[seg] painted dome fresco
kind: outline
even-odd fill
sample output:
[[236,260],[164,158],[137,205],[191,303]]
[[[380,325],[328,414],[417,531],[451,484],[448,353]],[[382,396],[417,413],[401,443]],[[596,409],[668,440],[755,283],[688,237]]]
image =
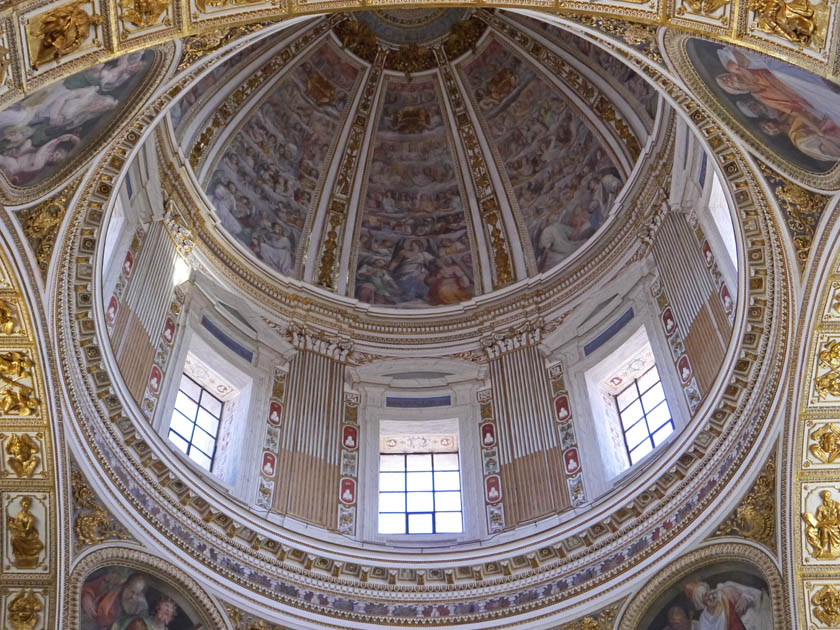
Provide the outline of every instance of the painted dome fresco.
[[263,41],[243,50],[204,77],[171,111],[171,124],[208,203],[210,219],[240,255],[283,277],[301,280],[367,304],[395,308],[424,308],[454,305],[536,275],[549,273],[596,239],[619,209],[622,191],[651,134],[657,112],[657,94],[640,75],[613,56],[568,33],[529,18],[462,9],[362,12],[309,21],[280,40]]

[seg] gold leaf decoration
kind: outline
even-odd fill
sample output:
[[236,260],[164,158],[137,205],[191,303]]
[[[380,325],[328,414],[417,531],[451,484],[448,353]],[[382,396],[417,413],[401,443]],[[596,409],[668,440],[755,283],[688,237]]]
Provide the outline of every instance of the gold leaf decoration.
[[42,606],[39,600],[30,589],[21,592],[11,599],[8,608],[8,621],[10,626],[10,630],[32,630],[39,624]]
[[815,513],[804,512],[802,516],[805,526],[805,538],[810,548],[811,556],[816,559],[825,560],[834,560],[840,557],[840,503],[833,499],[831,490],[822,490],[819,495],[822,502]]
[[29,23],[27,29],[30,40],[30,51],[33,68],[48,61],[58,60],[62,56],[77,50],[89,37],[91,28],[103,24],[105,20],[100,15],[87,13],[82,7],[90,3],[84,0],[61,6],[38,16]]
[[21,224],[24,234],[33,250],[42,276],[45,280],[60,227],[66,213],[68,203],[75,191],[80,180],[76,180],[55,196],[34,206],[18,211],[17,216]]
[[114,520],[108,512],[99,503],[95,495],[79,470],[73,470],[71,477],[71,482],[75,510],[74,529],[76,537],[76,547],[77,551],[86,546],[92,546],[103,542],[108,539],[130,539],[130,536],[121,525]]
[[793,242],[800,271],[804,269],[814,237],[815,229],[829,200],[828,197],[812,192],[784,178],[762,162],[758,162],[760,169],[772,191],[785,218],[785,222]]
[[824,585],[812,595],[811,599],[813,615],[821,622],[827,626],[833,627],[840,624],[840,592],[834,585]]
[[775,513],[776,459],[774,452],[770,457],[747,494],[736,509],[716,530],[714,536],[738,536],[743,537],[775,550]]

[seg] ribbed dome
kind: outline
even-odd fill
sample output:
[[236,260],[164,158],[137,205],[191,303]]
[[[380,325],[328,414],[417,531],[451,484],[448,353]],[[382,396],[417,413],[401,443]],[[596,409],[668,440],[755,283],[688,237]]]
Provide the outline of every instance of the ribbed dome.
[[[261,43],[259,50],[241,52],[194,88],[172,115],[186,154],[197,156],[193,165],[220,227],[242,252],[282,275],[307,281],[371,304],[387,307],[418,308],[451,305],[555,268],[593,238],[609,217],[652,127],[657,94],[626,65],[568,33],[525,18],[501,17],[464,8],[348,14],[325,24],[317,21],[302,27],[291,44]],[[236,112],[197,155],[196,133],[225,106]]]

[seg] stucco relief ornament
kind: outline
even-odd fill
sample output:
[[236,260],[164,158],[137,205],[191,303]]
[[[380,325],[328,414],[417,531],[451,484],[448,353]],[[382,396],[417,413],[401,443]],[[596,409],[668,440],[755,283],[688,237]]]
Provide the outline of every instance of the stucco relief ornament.
[[819,368],[829,370],[815,378],[815,390],[817,395],[820,400],[824,400],[829,395],[837,397],[840,396],[840,344],[835,340],[830,340],[825,343],[818,355],[818,359],[817,363]]
[[13,335],[20,334],[22,331],[19,326],[16,315],[16,308],[13,301],[2,299],[0,302],[0,334],[7,335]]
[[37,528],[35,516],[29,510],[32,500],[30,496],[25,496],[20,499],[20,511],[13,517],[9,514],[7,524],[10,535],[11,547],[14,558],[12,564],[19,569],[33,569],[38,566],[41,553],[44,549],[44,544],[41,540]]
[[[148,27],[156,24],[167,11],[169,4],[168,0],[120,0],[120,6],[123,10],[122,15],[123,22],[128,22],[138,27]],[[167,18],[164,23],[169,25],[170,20]]]
[[77,538],[76,545],[77,551],[86,545],[90,546],[98,544],[110,538],[126,539],[130,538],[120,525],[114,523],[109,514],[97,501],[95,494],[88,486],[80,471],[74,470],[71,477],[72,490],[75,507],[79,512],[74,520],[74,532]]
[[825,585],[812,595],[811,602],[813,605],[813,613],[814,617],[827,626],[835,627],[840,623],[840,592],[832,585]]
[[40,620],[41,603],[31,590],[27,590],[21,592],[10,601],[8,608],[8,619],[10,630],[33,630],[38,624]]
[[13,470],[18,477],[25,478],[30,478],[40,461],[36,454],[39,450],[37,442],[28,434],[12,434],[6,444],[5,450],[9,457],[7,461],[8,466]]
[[808,545],[810,545],[813,558],[823,560],[833,560],[840,557],[840,503],[833,501],[830,490],[823,490],[819,495],[823,502],[817,509],[815,514],[805,512],[801,515],[805,523],[805,535]]
[[37,401],[34,397],[34,390],[20,381],[31,380],[32,376],[31,372],[33,364],[25,352],[17,351],[10,351],[0,354],[0,412],[7,415],[29,416],[35,412],[38,406]]
[[97,26],[104,23],[104,18],[96,14],[90,15],[82,7],[89,3],[83,0],[58,7],[34,19],[28,26],[28,35],[37,42],[37,50],[32,52],[32,66],[36,69],[39,64],[55,60],[79,48],[89,37],[91,26]]
[[817,33],[818,27],[814,7],[806,0],[796,0],[792,2],[786,2],[782,0],[750,0],[747,9],[755,13],[755,28],[767,33],[780,36],[792,42],[808,45]]
[[840,428],[837,424],[831,423],[827,423],[811,433],[810,437],[815,443],[810,445],[809,450],[812,455],[825,464],[833,463],[840,458]]

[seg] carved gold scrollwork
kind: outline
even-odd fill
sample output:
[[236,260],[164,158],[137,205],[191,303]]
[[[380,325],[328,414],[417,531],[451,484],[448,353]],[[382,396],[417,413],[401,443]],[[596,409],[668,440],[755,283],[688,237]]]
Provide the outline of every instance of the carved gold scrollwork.
[[5,335],[17,335],[23,332],[20,327],[18,321],[16,304],[14,299],[0,299],[0,334]]
[[[730,4],[730,0],[685,0],[683,5],[678,8],[676,12],[679,16],[686,13],[686,7],[688,8],[688,12],[708,17],[713,17],[719,11]],[[728,23],[727,16],[723,16],[719,19],[724,25]]]
[[822,503],[814,513],[804,512],[801,516],[805,524],[805,537],[808,544],[811,548],[810,552],[813,558],[824,560],[833,560],[840,557],[840,504],[833,499],[831,491],[824,490],[819,493]]
[[10,630],[32,630],[39,624],[42,606],[39,600],[30,589],[21,592],[11,599],[8,608],[8,618]]
[[110,538],[125,539],[130,538],[122,527],[113,520],[108,513],[97,501],[95,494],[88,486],[80,471],[74,470],[71,476],[72,491],[75,508],[78,512],[74,522],[74,531],[76,535],[76,546],[77,550],[85,546],[90,546],[98,544]]
[[814,617],[827,626],[835,627],[840,623],[840,591],[832,585],[823,585],[820,589],[813,594],[811,598],[811,602],[813,606],[812,610]]
[[828,423],[811,432],[809,438],[815,442],[809,446],[809,450],[811,454],[824,464],[830,464],[840,459],[840,426],[834,423]]
[[23,232],[34,252],[41,273],[46,277],[47,272],[57,237],[66,212],[68,202],[75,191],[78,184],[77,179],[55,196],[34,206],[18,211],[17,216],[20,221]]
[[775,492],[775,477],[776,471],[775,454],[769,460],[749,491],[735,511],[715,531],[715,536],[725,536],[738,535],[769,547],[774,547]]
[[36,69],[39,64],[58,59],[62,56],[72,52],[79,48],[89,37],[91,27],[103,24],[104,20],[102,16],[95,14],[89,14],[82,8],[89,2],[83,0],[58,7],[34,18],[28,25],[28,34],[31,39],[30,48],[32,66]]

